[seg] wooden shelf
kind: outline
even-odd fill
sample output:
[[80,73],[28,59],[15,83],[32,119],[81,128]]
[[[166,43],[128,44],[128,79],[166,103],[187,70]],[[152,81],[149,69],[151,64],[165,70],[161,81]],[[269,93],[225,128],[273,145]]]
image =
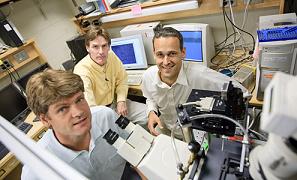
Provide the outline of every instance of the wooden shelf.
[[15,47],[8,49],[5,53],[1,54],[0,55],[0,59],[3,59],[8,56],[15,53],[20,51],[26,47],[34,43],[34,41],[35,40],[31,39],[29,40],[23,44],[23,45],[19,47]]
[[[140,3],[142,9],[143,8],[147,8],[155,6],[158,6],[166,4],[179,2],[183,0],[152,0],[154,1],[145,2],[141,4]],[[119,8],[111,10],[111,11],[106,13],[106,15],[114,14],[122,12],[126,12],[131,10],[131,7],[122,7],[124,8]]]
[[[30,39],[23,45],[19,47],[15,47],[8,50],[4,53],[0,55],[0,59],[3,60],[8,60],[13,66],[13,68],[9,68],[10,72],[14,72],[22,68],[27,65],[31,62],[33,61],[37,61],[39,64],[43,64],[46,63],[45,57],[44,56],[36,45],[34,40],[32,39]],[[28,58],[20,62],[19,62],[15,59],[14,55],[20,52],[21,51],[25,51],[28,56]],[[4,78],[4,77],[8,76],[8,73],[6,72],[0,72],[0,79]]]
[[[109,22],[104,23],[103,26],[105,28],[110,28],[129,25],[130,24],[142,23],[146,22],[157,21],[174,20],[191,17],[203,16],[222,13],[222,8],[218,6],[218,0],[203,0],[200,4],[199,8],[194,9],[175,12],[165,13],[158,14],[140,17],[141,16],[135,16],[135,18],[128,19]],[[266,0],[262,3],[252,4],[249,7],[250,10],[262,9],[266,9],[279,8],[280,14],[285,0]],[[99,19],[103,16],[107,16],[112,14],[124,12],[130,10],[130,6],[125,8],[120,8],[112,11],[104,15],[97,16],[91,17],[83,17],[79,19],[79,21],[93,19]],[[151,6],[161,5],[167,3],[173,3],[181,0],[161,0],[156,2],[149,2],[141,4],[142,9],[153,7]],[[233,8],[234,11],[240,11],[245,8],[245,4],[241,1],[237,1],[237,4]],[[79,25],[78,20],[72,19],[77,26],[80,32],[84,32]]]
[[[183,11],[160,14],[142,17],[136,17],[132,19],[123,20],[110,22],[106,23],[103,24],[104,28],[110,28],[119,26],[123,26],[131,24],[153,21],[175,20],[184,18],[200,16],[206,16],[206,15],[222,13],[222,9],[218,5],[218,1],[216,0],[204,0],[201,4],[199,8],[195,9],[187,10]],[[260,9],[275,8],[280,7],[280,1],[278,0],[265,0],[264,3],[254,4],[255,5],[250,5],[249,9]],[[242,10],[246,7],[245,6],[242,1],[237,1],[237,5],[233,8],[234,11],[238,11]]]
[[[18,65],[13,66],[13,68],[8,70],[10,70],[10,72],[14,73],[12,72],[17,72],[14,70],[17,70],[24,66],[28,64],[32,61],[33,61],[40,56],[35,55],[37,56],[31,57],[30,57],[26,60],[22,62],[17,64]],[[0,75],[0,79],[8,75],[7,73],[1,73]]]

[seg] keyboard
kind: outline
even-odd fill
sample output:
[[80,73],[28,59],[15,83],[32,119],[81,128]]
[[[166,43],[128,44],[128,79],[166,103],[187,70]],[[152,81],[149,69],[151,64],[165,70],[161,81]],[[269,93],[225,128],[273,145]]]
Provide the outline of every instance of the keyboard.
[[128,77],[127,80],[128,85],[141,85],[143,73],[146,71],[144,70],[127,70]]
[[279,41],[286,40],[290,40],[297,39],[297,26],[287,26],[289,27],[284,27],[268,29],[259,30],[257,31],[259,42]]
[[30,124],[25,122],[20,123],[17,127],[18,129],[22,131],[26,134],[32,127],[33,125]]
[[6,156],[9,152],[9,151],[0,141],[0,159],[1,159]]
[[[31,129],[33,125],[30,124],[25,122],[21,122],[23,123],[18,124],[16,127],[20,130],[24,132],[25,134]],[[0,159],[1,159],[6,156],[9,152],[9,151],[0,141]]]
[[127,84],[130,85],[140,85],[142,81],[142,74],[129,74],[131,75],[128,74]]

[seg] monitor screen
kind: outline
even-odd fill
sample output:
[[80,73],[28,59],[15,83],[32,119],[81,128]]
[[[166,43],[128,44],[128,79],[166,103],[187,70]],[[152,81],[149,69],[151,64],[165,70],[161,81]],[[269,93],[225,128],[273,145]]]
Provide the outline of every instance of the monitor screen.
[[26,89],[26,85],[28,81],[31,76],[46,69],[47,68],[49,68],[49,66],[46,62],[45,64],[39,66],[35,68],[26,74],[16,81],[17,85],[19,85],[22,90],[25,90]]
[[183,23],[179,24],[172,24],[164,26],[166,27],[172,27],[179,31],[182,35],[184,40],[184,46],[186,50],[186,56],[185,61],[191,61],[199,63],[203,65],[208,66],[210,65],[210,59],[214,56],[215,52],[214,46],[214,42],[211,31],[210,27],[208,24],[196,23]]
[[182,34],[184,42],[184,46],[186,49],[186,60],[193,61],[202,62],[203,58],[202,47],[202,32],[200,31],[181,31],[180,33]]
[[0,90],[0,100],[1,98],[0,105],[0,114],[6,119],[12,122],[17,116],[23,112],[28,109],[27,103],[25,98],[13,84],[9,84],[9,85]]
[[147,67],[147,61],[146,57],[143,43],[141,35],[132,35],[134,36],[129,36],[118,38],[111,39],[111,48],[113,52],[117,55],[122,62],[124,66],[125,69],[146,69]]

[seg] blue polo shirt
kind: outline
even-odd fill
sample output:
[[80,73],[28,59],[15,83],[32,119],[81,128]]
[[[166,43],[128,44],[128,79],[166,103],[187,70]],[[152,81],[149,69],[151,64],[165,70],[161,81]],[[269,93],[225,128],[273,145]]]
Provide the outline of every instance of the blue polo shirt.
[[[125,166],[126,161],[116,153],[116,149],[112,146],[107,143],[103,138],[104,134],[110,129],[118,133],[123,137],[127,137],[127,134],[115,124],[115,120],[119,117],[114,111],[107,107],[102,106],[91,107],[92,117],[91,140],[89,147],[89,151],[84,150],[82,151],[75,151],[68,148],[59,143],[55,137],[52,129],[49,129],[44,135],[38,142],[38,144],[49,151],[74,168],[89,179],[98,179],[119,180],[123,173]],[[38,179],[34,172],[25,165],[22,171],[22,179],[27,180]]]

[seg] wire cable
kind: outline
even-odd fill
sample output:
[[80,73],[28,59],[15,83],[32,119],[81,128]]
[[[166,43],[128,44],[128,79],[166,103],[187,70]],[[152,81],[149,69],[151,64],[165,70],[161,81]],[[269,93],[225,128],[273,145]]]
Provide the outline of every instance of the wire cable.
[[183,165],[180,160],[180,159],[177,149],[174,136],[174,133],[177,127],[178,123],[175,123],[171,131],[171,142],[175,156],[176,164],[176,168],[177,166],[178,172],[179,174],[183,173],[183,168],[182,170]]
[[241,28],[242,30],[244,28],[246,21],[246,20],[248,16],[248,7],[250,3],[250,0],[248,0],[246,5],[245,8],[244,12],[243,21]]
[[243,144],[241,157],[240,166],[240,172],[243,172],[243,168],[245,157],[245,152],[246,146],[249,142],[248,141],[248,132],[240,123],[233,119],[229,117],[223,115],[217,114],[200,114],[202,115],[198,115],[191,117],[190,118],[191,121],[203,118],[209,118],[214,117],[224,119],[229,121],[233,123],[239,127],[243,132],[244,134],[242,142]]
[[252,117],[253,117],[248,127],[249,130],[253,125],[255,121],[256,117],[255,107],[253,107],[252,110],[252,115],[253,113]]
[[233,24],[233,23],[229,17],[227,15],[226,17],[231,24],[239,30],[251,36],[253,43],[253,52],[255,49],[255,39],[252,34],[240,28]]
[[15,73],[17,74],[19,80],[21,78],[17,70],[12,66],[11,66]]
[[[236,26],[236,23],[234,17],[233,10],[231,2],[231,0],[228,0],[229,2],[230,13],[231,19],[234,25],[235,24]],[[235,33],[233,44],[232,42],[233,46],[233,54],[235,51],[236,47],[235,42],[236,38],[236,34]],[[234,33],[236,31],[240,36],[241,39],[241,35],[237,28],[234,28],[234,26],[232,26]],[[224,6],[223,8],[225,8]]]
[[247,56],[249,57],[246,57],[240,60],[228,65],[221,67],[220,68],[220,69],[224,68],[228,68],[242,62],[245,62],[245,60],[250,59],[251,59],[251,56]]
[[258,132],[254,130],[250,129],[249,130],[249,131],[255,134],[260,137],[264,140],[267,141],[267,138],[265,136]]
[[[225,30],[225,36],[224,45],[222,46],[225,46],[227,39],[227,38],[229,35],[228,34],[228,30],[225,16],[224,15],[225,10],[224,5],[222,9],[223,11],[223,15]],[[213,61],[218,54],[224,49],[222,48],[211,58],[210,62],[215,65],[217,66],[221,65],[213,62]]]
[[5,73],[6,71],[8,75],[9,75],[11,83],[13,83],[13,81],[12,77],[10,73],[7,69],[5,69]]
[[17,79],[14,75],[12,71],[9,71],[11,70],[7,68],[7,70],[12,76],[15,82]]
[[222,44],[228,39],[236,33],[233,33],[231,34],[225,39],[221,42],[215,45],[216,47],[221,45]]

